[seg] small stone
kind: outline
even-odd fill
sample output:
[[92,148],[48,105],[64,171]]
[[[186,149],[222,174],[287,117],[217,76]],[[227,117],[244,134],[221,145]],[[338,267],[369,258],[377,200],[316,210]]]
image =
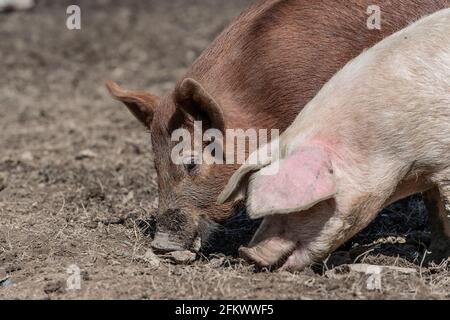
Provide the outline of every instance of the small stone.
[[209,261],[209,265],[210,264],[212,268],[218,268],[222,266],[223,266],[225,259],[224,257],[217,257],[219,258],[214,258]]
[[28,151],[26,152],[25,152],[20,155],[20,159],[23,161],[29,161],[29,162],[34,160],[34,157],[32,153]]
[[331,283],[327,285],[326,288],[327,291],[333,291],[339,289],[340,287],[338,283]]
[[201,237],[197,236],[195,240],[193,246],[193,250],[198,252],[199,251],[200,251],[202,244]]
[[144,261],[148,263],[151,267],[158,268],[160,265],[160,260],[156,254],[150,249],[148,249],[142,258]]
[[86,149],[77,154],[75,158],[76,160],[91,159],[97,157],[97,154],[94,152],[88,149]]
[[196,253],[189,251],[173,251],[175,252],[170,252],[167,256],[171,261],[177,264],[189,264],[195,261],[196,257]]
[[310,288],[314,287],[315,281],[315,279],[314,278],[311,278],[307,279],[304,283],[305,286],[309,288]]
[[12,285],[13,283],[12,279],[8,278],[2,278],[4,279],[0,279],[0,287],[6,287]]
[[122,202],[122,205],[126,205],[129,202],[134,199],[134,192],[132,191],[130,191],[124,198]]

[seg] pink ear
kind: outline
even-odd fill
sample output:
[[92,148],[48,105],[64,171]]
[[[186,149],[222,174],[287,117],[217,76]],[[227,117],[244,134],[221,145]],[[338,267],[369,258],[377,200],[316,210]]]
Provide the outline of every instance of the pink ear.
[[[310,208],[321,201],[331,198],[336,192],[332,167],[328,152],[322,146],[303,146],[287,157],[266,167],[251,177],[248,192],[247,206],[250,217],[256,219],[267,215],[288,213],[305,210]],[[264,173],[269,173],[273,170],[275,174],[269,175],[264,175]]]

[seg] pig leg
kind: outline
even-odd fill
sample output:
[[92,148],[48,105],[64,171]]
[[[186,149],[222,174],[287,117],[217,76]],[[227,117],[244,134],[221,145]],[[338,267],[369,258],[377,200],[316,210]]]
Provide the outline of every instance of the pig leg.
[[431,238],[430,251],[432,252],[431,259],[434,260],[444,259],[450,256],[450,181],[438,183],[438,186],[428,191],[424,194],[424,200],[428,213],[428,219],[431,231]]

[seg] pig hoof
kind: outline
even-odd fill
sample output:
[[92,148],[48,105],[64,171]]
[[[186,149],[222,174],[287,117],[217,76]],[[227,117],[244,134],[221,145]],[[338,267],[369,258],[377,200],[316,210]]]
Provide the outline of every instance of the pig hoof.
[[190,251],[175,251],[168,254],[167,253],[167,258],[169,258],[173,263],[178,264],[185,264],[185,265],[193,263],[196,259],[196,254]]

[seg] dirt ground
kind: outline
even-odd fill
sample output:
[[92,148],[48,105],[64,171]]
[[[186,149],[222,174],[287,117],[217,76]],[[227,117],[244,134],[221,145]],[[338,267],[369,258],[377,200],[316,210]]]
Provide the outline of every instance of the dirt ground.
[[[121,105],[110,98],[104,87],[105,80],[112,79],[131,88],[143,88],[162,95],[226,24],[248,4],[250,0],[189,0],[115,1],[111,0],[83,1],[41,1],[32,12],[0,14],[0,291],[1,299],[102,299],[235,298],[278,299],[450,299],[450,262],[427,265],[424,255],[429,238],[423,205],[420,196],[395,205],[384,211],[370,227],[330,257],[325,263],[296,274],[254,270],[219,245],[191,265],[174,265],[167,261],[155,261],[145,254],[152,238],[141,230],[156,206],[157,194],[149,136]],[[65,27],[67,6],[76,3],[81,6],[82,30],[70,31]],[[353,262],[415,269],[383,270],[379,278],[352,269]],[[71,290],[67,285],[72,264],[81,271],[81,290]],[[233,243],[236,224],[230,224],[222,229],[226,240]]]

